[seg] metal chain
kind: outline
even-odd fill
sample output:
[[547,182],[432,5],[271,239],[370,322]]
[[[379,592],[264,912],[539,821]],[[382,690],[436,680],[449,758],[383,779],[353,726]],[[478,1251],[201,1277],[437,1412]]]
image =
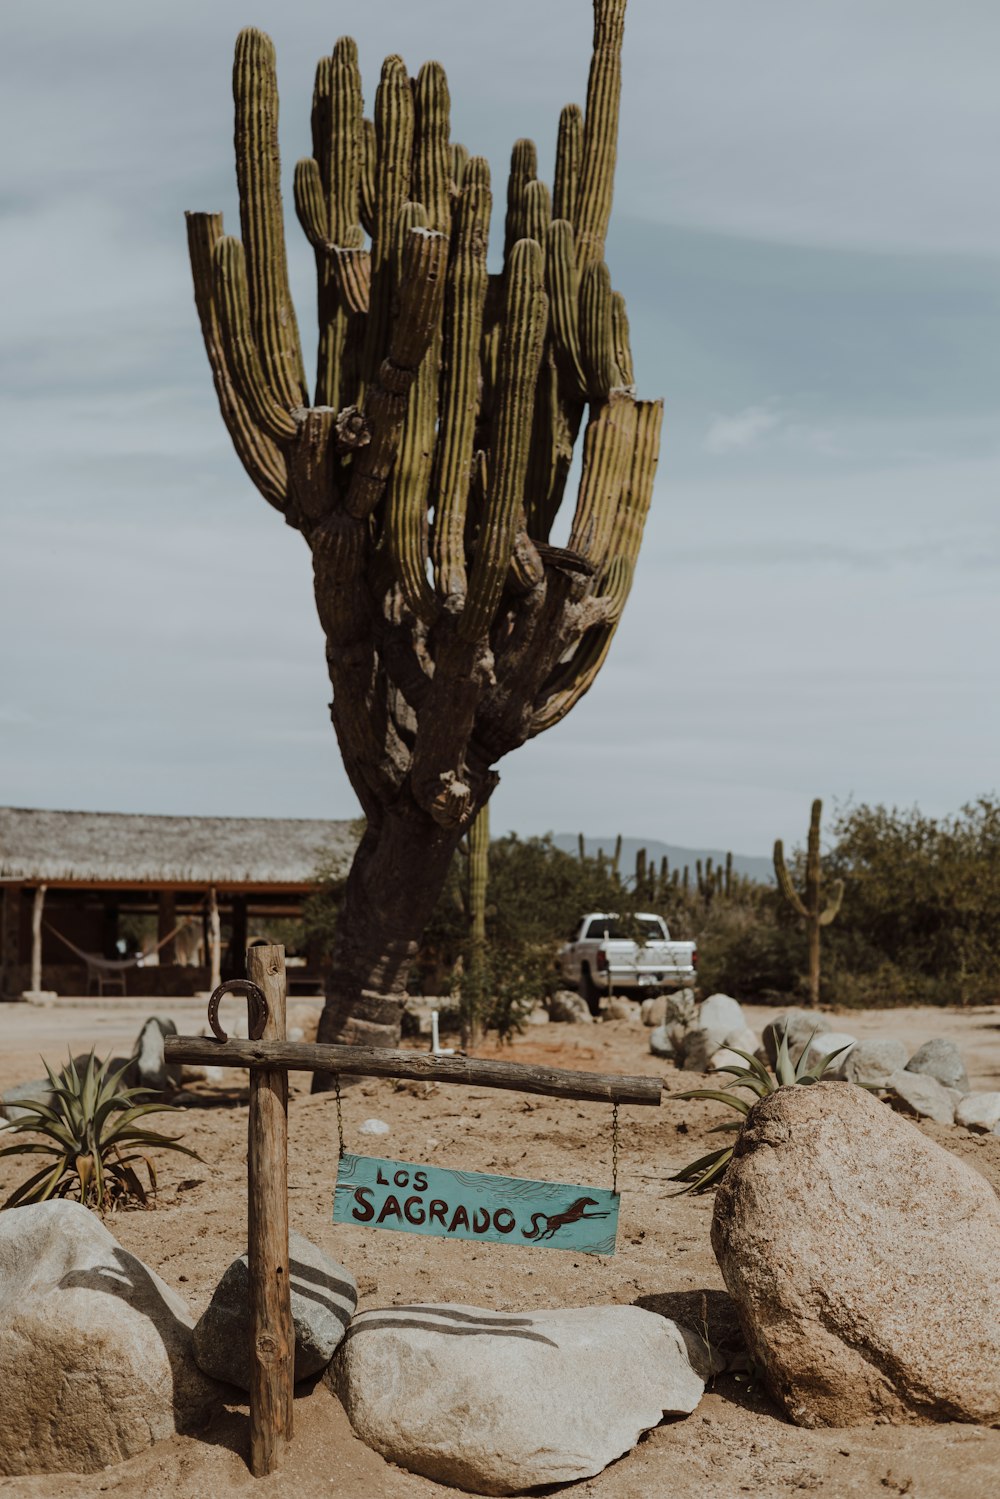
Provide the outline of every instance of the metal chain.
[[340,1079],[339,1074],[335,1074],[335,1089],[337,1116],[337,1121],[339,1144],[339,1158],[343,1158],[345,1151]]
[[619,1105],[616,1100],[613,1105],[612,1126],[612,1155],[613,1177],[613,1191],[617,1196],[618,1190],[618,1168],[619,1146]]

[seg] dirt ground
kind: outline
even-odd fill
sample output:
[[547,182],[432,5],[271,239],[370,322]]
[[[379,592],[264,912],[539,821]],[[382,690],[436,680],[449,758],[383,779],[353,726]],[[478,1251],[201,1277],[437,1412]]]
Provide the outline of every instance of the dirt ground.
[[[609,1258],[435,1239],[331,1224],[338,1128],[333,1095],[308,1097],[308,1076],[292,1073],[289,1163],[291,1224],[351,1269],[359,1281],[361,1309],[415,1301],[458,1301],[506,1311],[635,1302],[699,1325],[705,1308],[712,1341],[733,1345],[734,1319],[708,1240],[712,1197],[671,1196],[669,1173],[718,1142],[704,1133],[724,1112],[714,1104],[672,1102],[670,1096],[699,1082],[648,1054],[648,1030],[624,1021],[590,1026],[533,1026],[504,1055],[563,1067],[663,1074],[667,1091],[661,1109],[623,1108],[619,1184],[623,1195],[617,1253]],[[693,1416],[665,1421],[597,1477],[552,1492],[606,1499],[774,1497],[800,1490],[826,1495],[909,1495],[916,1499],[985,1499],[999,1492],[1000,1430],[958,1425],[807,1431],[790,1426],[747,1379],[725,1374],[714,1381]],[[172,1439],[102,1474],[0,1479],[2,1499],[67,1499],[109,1493],[128,1499],[225,1499],[246,1494],[353,1499],[428,1499],[458,1492],[389,1465],[355,1438],[335,1397],[319,1382],[299,1389],[293,1444],[280,1474],[256,1483],[246,1468],[247,1407],[235,1403],[203,1434]],[[384,1081],[345,1090],[343,1106],[347,1148],[411,1161],[602,1186],[611,1185],[610,1111],[605,1107],[440,1085],[426,1097]],[[122,1213],[107,1221],[112,1233],[186,1298],[194,1316],[200,1315],[225,1265],[246,1248],[246,1075],[234,1074],[231,1090],[202,1090],[201,1104],[172,1121],[204,1158],[204,1166],[170,1154],[159,1159],[161,1194],[156,1210]],[[125,1054],[150,1010],[172,1016],[182,1034],[200,1033],[205,1011],[197,1001],[60,1001],[51,1007],[0,1006],[0,1089],[39,1075],[39,1053],[52,1064],[89,1047]],[[912,1049],[933,1036],[952,1036],[963,1052],[973,1089],[1000,1089],[1000,1006],[992,1009],[859,1011],[829,1016],[834,1026],[860,1037],[898,1035]],[[1000,1188],[1000,1140],[929,1123],[919,1126]],[[376,1141],[357,1132],[363,1119],[386,1120],[392,1131]],[[0,1165],[0,1197],[24,1174],[6,1159]],[[744,1007],[758,1034],[773,1010]]]

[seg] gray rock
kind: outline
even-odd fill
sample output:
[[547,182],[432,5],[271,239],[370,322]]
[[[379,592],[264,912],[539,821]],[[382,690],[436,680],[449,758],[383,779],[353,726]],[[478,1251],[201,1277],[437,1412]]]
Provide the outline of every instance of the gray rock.
[[642,1000],[640,1007],[640,1016],[643,1024],[649,1027],[657,1027],[665,1024],[667,1017],[667,995],[655,995]]
[[14,1085],[6,1090],[0,1098],[0,1111],[5,1119],[12,1122],[27,1115],[28,1111],[20,1106],[24,1100],[38,1101],[51,1107],[54,1098],[48,1078],[42,1078]]
[[182,1070],[179,1064],[167,1066],[164,1056],[164,1037],[177,1035],[177,1027],[173,1020],[159,1016],[150,1016],[143,1025],[133,1048],[134,1065],[131,1069],[134,1079],[131,1085],[146,1088],[159,1093],[172,1093],[180,1087]]
[[920,1420],[968,1421],[988,1425],[1000,1421],[1000,1199],[983,1176],[857,1086],[837,1082],[781,1089],[753,1106],[716,1195],[711,1240],[751,1353],[770,1391],[797,1425],[842,1427]]
[[674,1056],[674,1048],[669,1033],[670,1028],[664,1024],[655,1028],[650,1032],[649,1039],[650,1050],[653,1055],[665,1058],[670,1058]]
[[709,1071],[712,1057],[731,1040],[733,1045],[739,1045],[750,1035],[742,1009],[738,1002],[723,994],[715,994],[706,999],[698,1008],[695,1022],[686,1031],[683,1048],[683,1066],[685,1070],[704,1072]]
[[886,1084],[887,1100],[895,1107],[918,1118],[928,1118],[940,1123],[952,1124],[954,1120],[955,1105],[946,1088],[934,1077],[903,1069],[893,1074]]
[[617,996],[612,996],[607,1002],[603,1012],[603,1019],[607,1021],[614,1020],[635,1023],[640,1019],[638,1007],[633,1001]]
[[635,1306],[590,1307],[510,1314],[461,1305],[414,1305],[359,1314],[328,1374],[358,1436],[390,1461],[437,1481],[488,1495],[517,1494],[540,1485],[563,1484],[590,1477],[628,1450],[667,1413],[690,1413],[700,1401],[704,1381],[696,1372],[677,1324]]
[[905,1067],[907,1049],[903,1043],[895,1039],[870,1039],[859,1041],[835,1069],[832,1075],[861,1086],[884,1088],[893,1074]]
[[954,1122],[974,1132],[988,1133],[1000,1125],[1000,1092],[976,1092],[963,1096],[956,1106]]
[[530,1011],[521,1016],[522,1023],[529,1025],[546,1025],[550,1023],[550,1015],[547,1009],[541,1004],[536,1004]]
[[906,1064],[906,1070],[935,1078],[945,1087],[956,1088],[965,1095],[971,1090],[963,1061],[956,1045],[950,1040],[939,1038],[927,1042],[916,1051]]
[[728,1034],[724,1045],[713,1054],[706,1069],[713,1072],[732,1066],[744,1067],[748,1066],[744,1053],[753,1057],[758,1046],[757,1036],[750,1030],[746,1029]]
[[797,1060],[802,1050],[814,1035],[831,1030],[831,1025],[825,1016],[815,1011],[792,1008],[778,1014],[763,1028],[762,1042],[769,1065],[774,1068],[781,1035],[783,1031],[787,1034],[789,1051],[793,1061]]
[[704,1000],[698,1008],[695,1024],[702,1029],[716,1033],[723,1039],[738,1031],[744,1032],[748,1029],[746,1019],[741,1006],[737,1001],[722,993],[716,993]]
[[[355,1311],[358,1292],[354,1277],[335,1260],[298,1233],[289,1232],[289,1254],[292,1312],[295,1334],[294,1380],[307,1378],[325,1368],[340,1343]],[[247,1390],[249,1386],[250,1303],[248,1259],[246,1253],[232,1262],[217,1286],[210,1303],[194,1328],[194,1354],[200,1368],[212,1377]]]
[[203,1426],[216,1407],[223,1392],[200,1372],[191,1356],[191,1319],[187,1306],[153,1271],[119,1245],[94,1212],[62,1199],[0,1213],[0,1387],[3,1391],[3,1418],[0,1422],[0,1474],[93,1472],[125,1460],[177,1431]]
[[840,1052],[839,1057],[835,1058],[832,1066],[834,1075],[838,1067],[842,1067],[851,1054],[851,1050],[858,1045],[857,1039],[848,1033],[830,1030],[815,1036],[806,1049],[807,1066],[814,1067],[832,1052]]
[[585,1000],[575,992],[561,989],[552,995],[548,1007],[550,1018],[553,1022],[570,1023],[593,1023],[593,1017]]

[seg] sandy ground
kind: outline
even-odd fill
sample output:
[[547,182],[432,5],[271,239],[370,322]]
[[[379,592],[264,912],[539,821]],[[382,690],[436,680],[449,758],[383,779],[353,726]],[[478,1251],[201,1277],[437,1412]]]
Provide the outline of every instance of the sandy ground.
[[[331,1207],[337,1157],[337,1125],[333,1096],[308,1097],[306,1077],[293,1074],[290,1113],[290,1205],[292,1226],[346,1264],[359,1279],[362,1308],[403,1302],[453,1300],[504,1310],[637,1302],[697,1324],[706,1308],[710,1336],[722,1346],[733,1341],[733,1316],[708,1240],[713,1199],[671,1196],[668,1174],[718,1141],[704,1134],[723,1112],[716,1105],[669,1100],[698,1079],[653,1061],[644,1027],[615,1022],[592,1026],[534,1026],[505,1054],[517,1060],[608,1071],[663,1072],[668,1093],[660,1110],[623,1109],[620,1185],[623,1195],[617,1254],[603,1259],[505,1245],[475,1245],[331,1224]],[[730,1374],[716,1379],[692,1417],[666,1421],[597,1477],[557,1491],[601,1498],[778,1496],[800,1490],[827,1495],[910,1495],[917,1499],[984,1499],[998,1493],[1000,1431],[964,1426],[803,1431],[787,1424],[758,1389]],[[346,1499],[425,1499],[457,1492],[389,1465],[354,1438],[340,1405],[320,1382],[299,1389],[294,1442],[280,1474],[256,1483],[246,1468],[247,1406],[232,1404],[205,1434],[166,1441],[125,1464],[95,1475],[0,1479],[0,1496],[55,1499],[110,1493],[147,1499],[228,1499],[236,1495],[342,1496]],[[343,1096],[347,1147],[416,1162],[611,1186],[610,1110],[602,1107],[443,1085],[426,1094],[377,1081],[350,1088]],[[161,1196],[156,1210],[122,1213],[108,1220],[111,1232],[183,1294],[197,1317],[227,1263],[246,1247],[246,1076],[233,1075],[234,1088],[175,1121],[206,1164],[164,1154],[160,1160]],[[9,1005],[0,1008],[0,1089],[39,1074],[38,1053],[57,1064],[70,1051],[128,1052],[150,1001],[63,1001],[49,1008]],[[974,1089],[1000,1089],[1000,1008],[969,1010],[854,1011],[830,1017],[835,1027],[859,1036],[898,1035],[912,1048],[935,1035],[952,1036],[962,1050]],[[1000,1139],[927,1123],[919,1127],[978,1169],[1000,1190]],[[200,1002],[163,1000],[151,1007],[173,1017],[182,1033],[199,1033],[205,1012]],[[391,1133],[376,1142],[357,1133],[359,1123],[375,1115],[391,1125]],[[6,1194],[23,1174],[7,1160],[0,1163],[0,1194]],[[745,1007],[757,1032],[774,1011]]]

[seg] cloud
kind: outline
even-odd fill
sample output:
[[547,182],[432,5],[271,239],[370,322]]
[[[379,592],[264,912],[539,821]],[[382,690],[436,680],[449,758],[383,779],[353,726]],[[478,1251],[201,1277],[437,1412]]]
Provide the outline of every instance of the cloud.
[[745,449],[754,446],[763,435],[771,432],[779,426],[782,419],[778,412],[763,406],[750,406],[730,417],[718,415],[713,419],[705,438],[705,447],[709,452],[721,454]]

